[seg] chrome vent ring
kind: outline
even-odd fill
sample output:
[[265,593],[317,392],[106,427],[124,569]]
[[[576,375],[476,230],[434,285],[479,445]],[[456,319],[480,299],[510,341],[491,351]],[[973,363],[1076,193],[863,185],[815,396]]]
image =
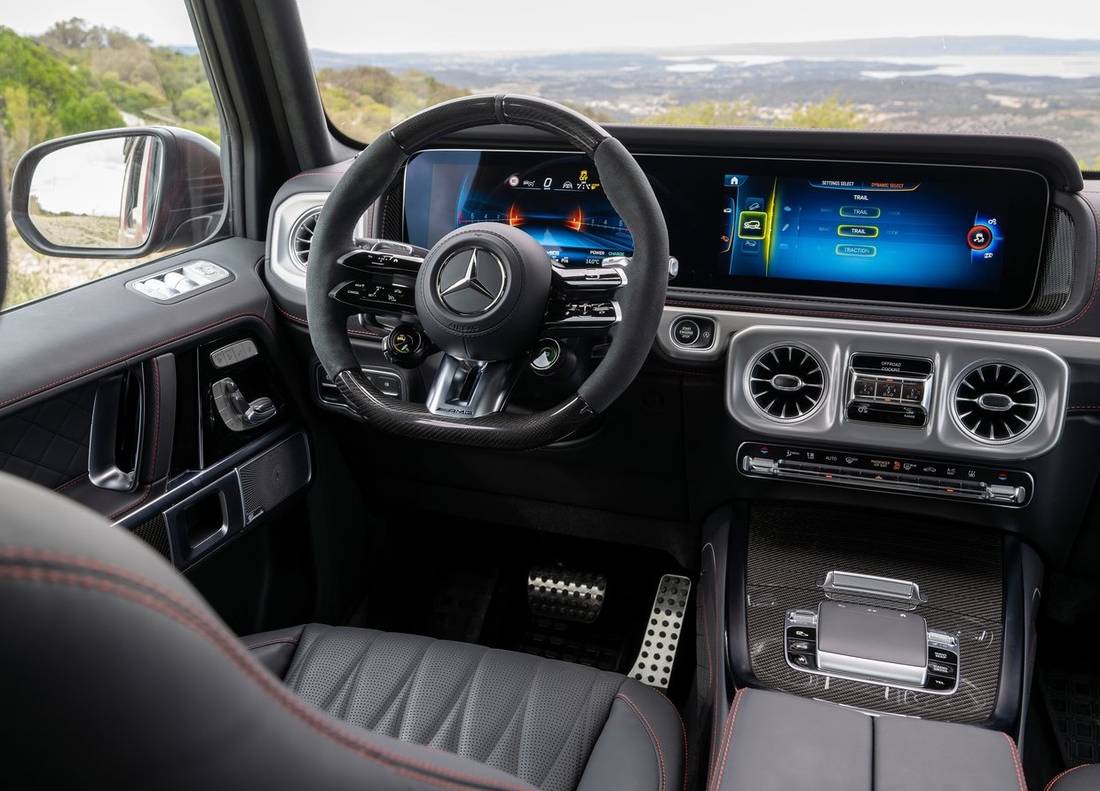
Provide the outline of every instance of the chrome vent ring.
[[770,347],[756,356],[749,367],[747,386],[750,399],[756,408],[771,420],[788,423],[800,421],[807,418],[820,407],[825,393],[826,377],[825,365],[817,354],[807,348],[791,344],[783,344]]
[[959,380],[955,388],[952,403],[953,416],[960,429],[970,437],[983,443],[1000,444],[1016,441],[1031,431],[1037,423],[1041,410],[1041,395],[1034,377],[1016,365],[998,362],[983,362],[970,367]]
[[318,219],[322,208],[318,206],[304,212],[295,222],[291,229],[289,248],[290,256],[294,264],[303,271],[307,269],[310,250]]

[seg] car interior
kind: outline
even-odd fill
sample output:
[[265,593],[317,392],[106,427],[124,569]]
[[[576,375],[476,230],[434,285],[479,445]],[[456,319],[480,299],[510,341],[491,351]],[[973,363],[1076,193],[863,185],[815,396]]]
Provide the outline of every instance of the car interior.
[[[126,270],[0,313],[0,601],[3,752],[11,775],[37,787],[468,789],[572,791],[1100,790],[1100,674],[1092,616],[1100,602],[1100,259],[1100,181],[1054,140],[1013,135],[606,125],[551,99],[508,92],[455,97],[413,114],[363,146],[326,117],[295,0],[190,0],[186,4],[222,119],[221,146],[170,124],[90,132],[46,141],[23,154],[2,194],[20,239],[44,255],[142,258]],[[124,161],[118,249],[88,251],[50,234],[36,189],[51,159],[100,145]]]

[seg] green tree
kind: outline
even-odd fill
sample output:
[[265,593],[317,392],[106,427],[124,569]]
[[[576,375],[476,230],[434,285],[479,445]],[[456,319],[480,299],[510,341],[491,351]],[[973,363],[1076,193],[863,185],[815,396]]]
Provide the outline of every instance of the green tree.
[[794,111],[789,121],[790,126],[798,128],[833,129],[857,129],[862,128],[867,124],[850,102],[843,102],[835,95],[821,102],[803,105]]
[[755,107],[749,100],[729,102],[697,102],[670,108],[660,113],[643,118],[640,122],[647,125],[690,126],[716,126],[721,127],[754,126],[760,125],[761,121]]
[[25,151],[37,144],[61,132],[60,124],[42,103],[33,101],[29,90],[25,87],[7,86],[0,93],[0,127],[4,140],[4,148],[3,179],[5,183],[10,183],[11,174],[15,164]]
[[57,112],[57,119],[65,135],[124,126],[123,120],[117,109],[103,91],[97,91],[75,100],[71,100],[62,105]]

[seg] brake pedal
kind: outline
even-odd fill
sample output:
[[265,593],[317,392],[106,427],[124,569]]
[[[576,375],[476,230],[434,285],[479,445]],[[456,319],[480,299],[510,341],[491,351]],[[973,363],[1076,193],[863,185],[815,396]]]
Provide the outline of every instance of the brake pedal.
[[631,676],[642,683],[659,688],[667,688],[669,683],[686,613],[686,608],[692,584],[688,577],[666,574],[660,580],[639,654],[631,670]]
[[558,619],[586,623],[591,623],[597,619],[603,607],[607,584],[606,578],[603,574],[577,572],[560,568],[536,567],[530,570],[528,576],[528,601],[531,612],[537,615]]

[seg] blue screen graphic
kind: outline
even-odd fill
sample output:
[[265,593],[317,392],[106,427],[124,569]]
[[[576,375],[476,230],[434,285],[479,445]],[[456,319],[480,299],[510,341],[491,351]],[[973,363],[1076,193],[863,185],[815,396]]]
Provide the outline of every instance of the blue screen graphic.
[[496,152],[489,162],[481,151],[436,151],[412,160],[406,177],[405,214],[409,241],[428,248],[449,231],[476,222],[501,222],[516,227],[531,235],[556,263],[566,266],[597,265],[606,257],[632,254],[633,237],[606,198],[596,170],[585,157],[573,154],[534,159],[528,156]]
[[975,209],[973,196],[960,192],[955,185],[924,182],[766,177],[738,173],[724,175],[722,254],[729,275],[734,276],[991,292],[1001,288],[1005,239],[1001,217]]

